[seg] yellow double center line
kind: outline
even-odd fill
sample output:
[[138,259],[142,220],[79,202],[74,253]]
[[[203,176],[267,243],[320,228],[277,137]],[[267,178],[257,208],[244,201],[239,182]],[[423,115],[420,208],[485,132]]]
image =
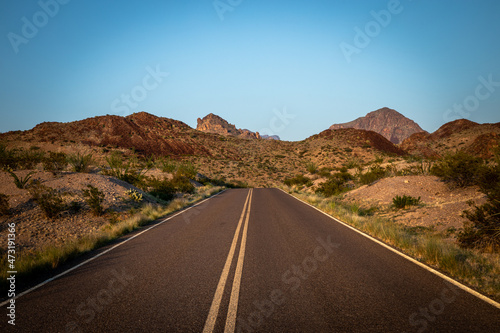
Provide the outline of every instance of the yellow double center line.
[[245,251],[250,211],[253,189],[250,189],[245,202],[244,207],[237,226],[233,239],[230,250],[223,269],[210,309],[203,331],[203,333],[212,333],[215,326],[223,294],[235,252],[239,237],[241,226],[244,220],[244,226],[237,264],[232,289],[224,333],[234,333],[236,326],[236,318],[239,295]]

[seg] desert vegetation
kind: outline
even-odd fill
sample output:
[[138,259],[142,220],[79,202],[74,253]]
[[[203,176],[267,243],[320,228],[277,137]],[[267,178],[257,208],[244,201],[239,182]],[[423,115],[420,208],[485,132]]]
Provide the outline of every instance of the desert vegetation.
[[[30,250],[24,255],[29,267],[52,267],[77,253],[82,253],[141,225],[152,219],[223,188],[236,187],[282,187],[340,218],[352,219],[355,226],[396,247],[441,269],[447,265],[453,270],[469,270],[460,265],[472,265],[484,252],[496,259],[499,252],[499,159],[491,152],[497,129],[494,125],[485,125],[486,134],[474,134],[482,125],[467,127],[466,134],[477,138],[469,140],[454,134],[454,123],[430,135],[421,133],[396,146],[375,132],[347,128],[325,131],[299,142],[253,139],[197,131],[178,121],[140,113],[125,117],[99,117],[82,121],[69,130],[65,124],[42,124],[30,131],[0,134],[0,169],[9,190],[0,194],[0,219],[23,219],[38,224],[32,239],[47,238],[48,230],[64,229],[69,225],[78,226],[77,236],[46,245],[51,251]],[[441,208],[453,211],[447,218],[464,221],[463,225],[446,225],[447,221],[438,220],[432,223],[412,224],[407,221],[430,220],[429,215]],[[375,189],[377,193],[367,191],[373,200],[389,192],[387,201],[349,201],[365,190]],[[449,190],[439,189],[429,195],[420,193],[427,186],[438,182],[446,185]],[[450,198],[450,192],[461,198],[470,196],[474,201],[468,206]],[[400,187],[405,185],[405,190],[391,192],[391,186]],[[79,133],[91,138],[83,142]]]

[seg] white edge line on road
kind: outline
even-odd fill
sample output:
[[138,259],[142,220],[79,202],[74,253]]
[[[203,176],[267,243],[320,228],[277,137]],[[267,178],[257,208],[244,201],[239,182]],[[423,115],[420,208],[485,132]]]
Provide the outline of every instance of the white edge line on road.
[[231,265],[233,260],[239,237],[241,226],[243,221],[245,217],[245,213],[247,209],[249,201],[251,197],[251,193],[252,189],[250,189],[247,195],[244,205],[231,245],[228,255],[219,280],[209,312],[203,329],[203,333],[212,333],[214,330],[219,311],[220,306]]
[[338,219],[330,215],[316,207],[288,193],[282,189],[279,189],[288,195],[305,204],[313,208],[323,214],[327,216],[337,222],[353,230],[367,238],[373,241],[395,253],[408,260],[432,273],[453,284],[463,290],[471,294],[495,307],[500,309],[500,303],[499,303],[476,291],[468,287],[448,276],[426,265],[407,255],[388,245],[373,237]]
[[16,300],[21,297],[39,288],[52,281],[57,279],[86,264],[111,251],[133,239],[146,232],[185,212],[201,204],[206,201],[211,199],[226,191],[224,190],[191,206],[166,218],[142,231],[131,237],[92,257],[75,266],[72,267],[65,271],[64,271],[57,275],[48,279],[33,287],[17,295],[13,298],[0,303],[0,308],[6,305],[12,300]]

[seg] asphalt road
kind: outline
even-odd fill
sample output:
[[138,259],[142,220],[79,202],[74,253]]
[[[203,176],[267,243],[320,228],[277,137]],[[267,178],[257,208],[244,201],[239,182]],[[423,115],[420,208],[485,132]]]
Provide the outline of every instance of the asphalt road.
[[93,260],[17,299],[15,326],[9,325],[6,305],[1,308],[0,332],[300,332],[499,332],[500,310],[350,229],[277,189],[238,189],[227,191],[156,226]]

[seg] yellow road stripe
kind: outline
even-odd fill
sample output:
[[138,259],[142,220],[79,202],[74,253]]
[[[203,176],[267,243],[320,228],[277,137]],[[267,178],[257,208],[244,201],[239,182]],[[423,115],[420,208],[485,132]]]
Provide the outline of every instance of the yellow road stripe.
[[215,293],[203,331],[203,333],[212,333],[214,329],[219,310],[220,305],[222,298],[225,286],[237,244],[242,223],[244,219],[246,210],[251,196],[252,190],[250,190],[247,196],[242,213],[239,220],[227,258]]
[[[227,316],[225,329],[224,333],[234,333],[236,326],[236,319],[239,296],[243,265],[244,260],[246,243],[248,227],[252,198],[251,193],[250,195],[250,199],[247,211],[242,237],[236,270],[232,288],[231,296]],[[254,191],[251,188],[250,193]]]

